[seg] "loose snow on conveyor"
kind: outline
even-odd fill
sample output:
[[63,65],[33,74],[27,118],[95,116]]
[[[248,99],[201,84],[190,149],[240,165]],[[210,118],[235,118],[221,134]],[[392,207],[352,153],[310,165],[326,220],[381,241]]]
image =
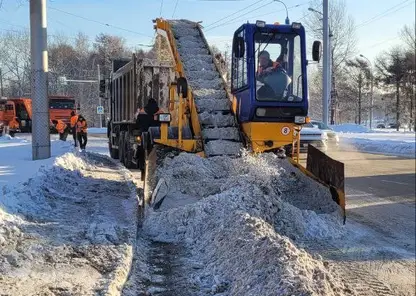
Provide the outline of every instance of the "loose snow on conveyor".
[[221,77],[214,64],[213,58],[210,54],[202,36],[197,28],[197,24],[184,20],[171,20],[170,23],[176,40],[177,48],[184,66],[185,73],[193,92],[201,124],[202,132],[202,136],[205,143],[204,149],[207,156],[224,155],[236,156],[240,154],[242,146],[238,129],[235,124],[235,120],[230,111],[230,102],[227,97]]
[[182,153],[174,158],[167,157],[157,173],[159,180],[164,183],[159,190],[167,194],[159,209],[150,211],[143,225],[144,232],[156,241],[184,244],[200,264],[197,269],[190,267],[188,277],[194,286],[199,286],[201,292],[192,295],[307,295],[314,292],[318,295],[343,295],[343,284],[337,279],[333,278],[321,261],[313,258],[305,252],[299,249],[289,240],[337,238],[342,235],[340,208],[333,202],[327,189],[311,180],[295,170],[287,160],[278,158],[272,154],[265,154],[257,157],[244,155],[241,159],[232,159],[224,156],[205,159],[192,154]]

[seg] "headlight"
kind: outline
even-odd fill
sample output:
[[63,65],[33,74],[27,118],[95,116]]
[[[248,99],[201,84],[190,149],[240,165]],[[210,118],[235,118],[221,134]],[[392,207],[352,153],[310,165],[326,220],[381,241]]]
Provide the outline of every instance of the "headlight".
[[306,117],[302,116],[295,116],[295,118],[294,122],[297,124],[302,124],[306,123]]
[[161,122],[170,122],[171,120],[171,114],[169,113],[165,113],[161,114],[158,114],[158,121]]
[[259,27],[265,27],[266,23],[265,21],[257,20],[256,22],[256,26]]
[[264,108],[257,108],[256,111],[256,116],[261,117],[265,116],[266,114],[266,109]]
[[300,29],[302,26],[302,24],[300,23],[293,22],[292,24],[292,28],[295,29]]

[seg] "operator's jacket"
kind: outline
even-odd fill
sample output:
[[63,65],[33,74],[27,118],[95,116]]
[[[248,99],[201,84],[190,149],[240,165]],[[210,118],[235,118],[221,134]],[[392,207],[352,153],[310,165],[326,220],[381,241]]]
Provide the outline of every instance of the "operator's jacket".
[[265,67],[264,68],[261,66],[258,67],[257,74],[258,75],[260,76],[264,74],[264,71],[270,68],[274,69],[273,70],[277,69],[280,65],[280,63],[278,62],[273,62],[270,60],[268,65]]
[[56,126],[55,127],[59,134],[60,132],[60,134],[64,133],[66,128],[67,128],[67,126],[63,121],[58,119],[57,122]]
[[76,132],[79,133],[87,133],[87,123],[85,119],[83,120],[78,120],[77,123],[77,127]]
[[76,127],[78,119],[78,115],[75,115],[71,117],[70,120],[70,124],[71,128],[72,128]]

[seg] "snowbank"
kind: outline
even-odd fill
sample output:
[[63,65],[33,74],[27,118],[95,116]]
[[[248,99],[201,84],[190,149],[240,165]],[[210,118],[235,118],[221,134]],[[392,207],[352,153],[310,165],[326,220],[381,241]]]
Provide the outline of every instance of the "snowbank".
[[415,145],[416,147],[415,138],[415,132],[404,132],[385,129],[371,130],[363,126],[355,124],[342,124],[333,126],[332,127],[338,134],[340,138],[340,147],[347,150],[355,150],[372,153],[377,153],[410,157],[415,157]]
[[71,142],[55,141],[51,141],[51,158],[42,160],[32,161],[32,144],[30,139],[17,138],[9,140],[0,143],[0,187],[6,185],[11,187],[20,182],[24,182],[36,174],[37,171],[42,167],[52,165],[55,160],[55,158],[67,152],[71,151],[73,146]]
[[391,140],[385,139],[363,138],[357,137],[341,137],[341,147],[349,150],[354,149],[365,152],[374,153],[379,153],[389,155],[393,155],[409,157],[416,157],[416,146],[415,141],[402,141],[395,139]]
[[332,125],[331,128],[335,131],[341,133],[366,133],[371,131],[371,130],[364,126],[356,124],[349,123],[345,123],[345,124],[336,125]]
[[88,128],[88,134],[107,134],[107,128]]
[[319,295],[343,295],[335,291],[340,291],[342,284],[329,273],[323,263],[299,249],[289,240],[320,239],[340,237],[343,233],[339,209],[332,199],[326,188],[313,182],[296,171],[288,162],[270,154],[265,154],[259,157],[245,156],[241,159],[232,159],[225,157],[219,157],[204,159],[194,155],[183,153],[173,159],[167,158],[162,169],[157,172],[162,184],[159,194],[166,195],[160,208],[149,212],[143,226],[145,233],[157,241],[164,242],[182,243],[189,248],[195,262],[199,262],[199,267],[188,268],[196,271],[186,277],[192,280],[192,285],[200,287],[198,295],[216,294],[221,295],[303,295],[311,293]]
[[0,143],[27,143],[28,141],[26,139],[18,137],[13,137],[7,134],[6,135],[0,136]]
[[117,295],[126,280],[130,267],[137,227],[137,209],[136,190],[128,171],[107,157],[89,153],[82,156],[71,153],[67,153],[53,161],[53,165],[42,168],[37,174],[26,182],[12,187],[4,188],[0,200],[0,290],[7,295],[90,295],[94,294]]

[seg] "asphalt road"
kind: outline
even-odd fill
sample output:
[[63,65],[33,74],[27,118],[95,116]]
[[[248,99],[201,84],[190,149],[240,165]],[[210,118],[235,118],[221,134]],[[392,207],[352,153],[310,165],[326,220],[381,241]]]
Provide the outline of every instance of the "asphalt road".
[[398,247],[414,253],[415,247],[415,159],[375,154],[364,153],[356,151],[328,151],[327,154],[334,159],[343,162],[345,166],[346,186],[347,221],[351,220],[365,225],[381,234],[387,239],[391,240],[392,244]]

